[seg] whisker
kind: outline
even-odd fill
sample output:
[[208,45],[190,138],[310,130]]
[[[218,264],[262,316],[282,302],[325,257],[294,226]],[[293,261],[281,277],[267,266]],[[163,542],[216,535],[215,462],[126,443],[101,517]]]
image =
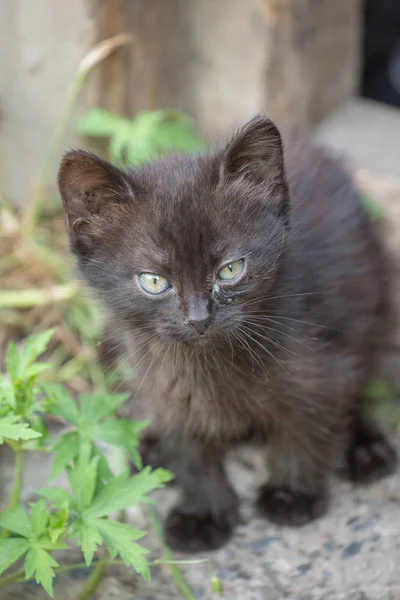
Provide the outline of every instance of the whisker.
[[[117,366],[104,383],[103,387],[106,387],[109,382],[112,378],[118,371],[118,370],[128,362],[139,352],[155,339],[156,335],[152,336],[151,337],[145,341],[139,348],[137,346],[133,352],[127,354],[121,362],[119,362],[119,358],[114,361],[105,371],[106,374],[111,367],[117,363]],[[120,385],[118,388],[119,389]]]
[[271,344],[280,350],[304,360],[311,360],[307,358],[303,358],[302,356],[291,349],[285,346],[272,338],[265,336],[264,336],[260,333],[248,328],[247,329],[247,330],[257,336]]
[[[256,361],[258,365],[259,365],[266,376],[267,380],[269,379],[269,374],[263,362],[254,349],[252,349],[246,338],[246,332],[241,332],[245,334],[243,335],[236,330],[235,334],[242,342],[242,346],[246,348],[250,355],[253,362],[254,357]],[[252,361],[252,369],[254,372],[254,364]]]
[[[148,338],[143,339],[139,341],[139,342],[133,349],[134,351],[132,355],[132,353],[128,353],[127,358],[125,357],[119,366],[121,366],[126,363],[129,358],[135,355],[137,351],[141,348],[146,347],[145,346],[147,342],[152,336],[151,334],[147,334]],[[104,371],[105,374],[117,363],[120,361],[121,357],[119,355]],[[140,346],[140,348],[137,347]]]
[[[258,341],[251,336],[248,337],[251,337],[252,341],[261,347],[267,354],[273,358],[278,365],[288,374],[291,375],[288,371],[284,366],[271,351]],[[251,333],[255,333],[250,329],[246,327],[245,329],[246,329]],[[241,329],[245,328],[241,325]],[[267,340],[270,341],[272,340]]]
[[285,294],[273,296],[260,296],[242,304],[241,306],[243,307],[247,306],[264,301],[268,301],[272,300],[298,297],[315,296],[325,296],[320,292],[304,292],[306,293]]
[[315,350],[293,336],[287,333],[271,327],[248,320],[244,320],[243,322],[254,326],[259,327],[264,330],[267,330],[275,332],[292,340],[301,345],[312,352],[315,352]]
[[[142,379],[138,388],[137,389],[131,402],[133,403],[141,388],[145,380],[153,365],[160,353],[164,348],[164,344],[163,342],[158,351],[154,356],[150,363],[148,368],[145,373]],[[153,350],[156,346],[158,342],[155,343],[150,350]]]
[[298,323],[312,326],[325,329],[329,329],[333,331],[337,331],[346,332],[346,330],[335,327],[324,325],[317,323],[286,316],[274,314],[270,316],[262,312],[257,312],[259,313],[249,311],[245,313],[249,315],[256,315],[263,316],[266,318],[270,318],[286,320]]

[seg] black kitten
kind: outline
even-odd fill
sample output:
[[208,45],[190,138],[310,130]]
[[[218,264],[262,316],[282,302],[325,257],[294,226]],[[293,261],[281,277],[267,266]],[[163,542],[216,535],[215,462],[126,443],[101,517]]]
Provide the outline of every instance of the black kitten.
[[397,457],[384,437],[362,414],[362,391],[375,366],[377,354],[386,338],[389,318],[387,265],[374,231],[349,178],[339,162],[305,142],[288,142],[284,156],[279,131],[267,117],[257,117],[244,127],[220,154],[205,156],[171,156],[126,173],[85,151],[72,151],[64,157],[59,174],[59,186],[68,219],[71,246],[83,275],[107,305],[112,325],[125,342],[127,358],[138,371],[135,398],[143,398],[153,418],[153,432],[144,442],[155,463],[157,454],[175,472],[183,490],[182,501],[167,518],[166,537],[172,547],[193,551],[217,547],[229,538],[238,515],[238,501],[224,473],[223,455],[232,444],[255,436],[268,442],[270,479],[260,492],[259,509],[273,522],[298,526],[321,515],[327,505],[329,475],[338,470],[358,483],[392,473]]

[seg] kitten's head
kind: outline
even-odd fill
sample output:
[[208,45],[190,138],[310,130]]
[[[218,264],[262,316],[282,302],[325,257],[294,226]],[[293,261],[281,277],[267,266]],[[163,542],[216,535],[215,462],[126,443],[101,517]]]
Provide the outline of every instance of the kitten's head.
[[288,195],[284,172],[283,150],[278,130],[268,118],[258,116],[245,126],[222,151],[210,156],[170,156],[126,173],[86,151],[71,151],[63,159],[59,173],[59,187],[66,212],[71,246],[85,279],[96,289],[111,311],[129,328],[150,330],[163,341],[203,348],[224,340],[230,343],[244,332],[247,319],[271,293],[283,252],[283,245],[288,213]]

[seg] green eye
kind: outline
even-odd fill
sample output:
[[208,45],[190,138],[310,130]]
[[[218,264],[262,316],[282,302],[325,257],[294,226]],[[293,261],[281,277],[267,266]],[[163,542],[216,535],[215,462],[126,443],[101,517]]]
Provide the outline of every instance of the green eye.
[[143,290],[149,294],[154,295],[158,295],[163,293],[171,287],[169,282],[166,278],[150,273],[143,273],[138,276],[138,281],[140,286]]
[[243,273],[244,269],[245,263],[244,259],[240,259],[229,263],[220,270],[218,274],[219,278],[223,281],[231,281],[237,278]]

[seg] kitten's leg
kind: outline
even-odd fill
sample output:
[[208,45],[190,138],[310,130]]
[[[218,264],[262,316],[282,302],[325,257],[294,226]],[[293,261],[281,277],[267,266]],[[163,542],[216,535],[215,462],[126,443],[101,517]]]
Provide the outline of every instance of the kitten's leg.
[[258,507],[261,513],[270,520],[280,525],[301,526],[319,517],[325,512],[328,502],[328,478],[333,467],[337,450],[335,437],[323,423],[310,423],[306,424],[292,424],[292,428],[287,428],[283,431],[274,433],[270,439],[269,467],[270,477],[268,483],[262,487],[258,500]]
[[165,525],[165,535],[168,545],[175,550],[193,552],[215,549],[225,544],[230,537],[238,520],[238,499],[227,478],[223,463],[223,453],[220,448],[216,448],[211,445],[203,445],[196,441],[190,441],[187,446],[181,446],[179,461],[172,466],[172,470],[176,475],[183,492],[181,503],[174,507],[167,517]]
[[345,467],[340,471],[341,475],[357,484],[366,484],[392,474],[395,470],[397,465],[397,454],[386,437],[380,430],[377,424],[371,419],[363,415],[360,409],[357,409],[350,422],[349,443],[345,459]]
[[151,466],[152,469],[160,468],[170,468],[169,464],[171,459],[168,446],[164,441],[162,437],[150,429],[149,431],[145,430],[140,440],[139,451],[142,458],[143,466]]

